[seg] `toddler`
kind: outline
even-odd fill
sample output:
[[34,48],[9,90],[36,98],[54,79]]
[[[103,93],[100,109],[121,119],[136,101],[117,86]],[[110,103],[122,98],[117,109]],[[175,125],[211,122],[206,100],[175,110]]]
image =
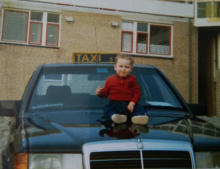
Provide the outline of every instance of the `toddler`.
[[141,94],[140,88],[135,76],[131,75],[132,70],[134,62],[132,58],[131,57],[118,55],[115,60],[114,69],[116,73],[116,74],[109,77],[107,79],[103,88],[99,87],[96,90],[96,94],[101,97],[108,97],[110,101],[108,105],[106,107],[106,112],[107,114],[113,122],[117,124],[121,124],[127,122],[129,116],[130,118],[131,116],[131,122],[135,124],[137,124],[144,125],[148,123],[148,116],[146,115],[146,111],[141,105],[137,104],[140,98]]

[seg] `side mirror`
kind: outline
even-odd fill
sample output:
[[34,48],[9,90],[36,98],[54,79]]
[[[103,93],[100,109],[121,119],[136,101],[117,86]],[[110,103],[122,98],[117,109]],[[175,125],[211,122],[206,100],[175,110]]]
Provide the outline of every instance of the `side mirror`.
[[4,101],[0,101],[0,116],[16,116],[18,113],[20,106],[21,101],[19,100],[2,100]]
[[198,104],[188,104],[189,107],[193,115],[208,115],[208,113],[206,105]]

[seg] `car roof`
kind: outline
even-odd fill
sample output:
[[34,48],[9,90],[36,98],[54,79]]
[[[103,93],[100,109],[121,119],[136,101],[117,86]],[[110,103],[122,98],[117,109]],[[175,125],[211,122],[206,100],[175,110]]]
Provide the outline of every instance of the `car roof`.
[[[68,63],[56,63],[52,64],[46,64],[38,66],[41,68],[45,68],[60,67],[96,67],[98,66],[111,67],[115,64],[111,63],[113,64],[110,63],[106,64],[102,63],[98,64],[99,63],[93,63],[89,64],[91,63],[84,64],[86,63],[82,64],[76,64],[72,63],[74,64]],[[152,65],[144,65],[134,64],[134,67],[137,68],[143,68],[152,69],[156,69],[156,67]]]

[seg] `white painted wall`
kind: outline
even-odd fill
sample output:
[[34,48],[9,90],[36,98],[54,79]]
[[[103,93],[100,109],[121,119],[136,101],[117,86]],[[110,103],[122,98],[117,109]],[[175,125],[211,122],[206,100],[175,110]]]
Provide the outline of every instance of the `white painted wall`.
[[[44,6],[48,4],[52,5],[67,6],[70,8],[73,7],[95,8],[99,9],[102,8],[114,10],[122,12],[124,12],[122,11],[129,12],[141,13],[152,14],[170,16],[184,17],[188,17],[193,18],[193,4],[183,3],[169,2],[165,1],[153,0],[7,0],[7,2],[24,2],[29,3],[34,2],[38,4],[40,4],[36,2],[41,2],[43,7]],[[0,0],[0,2],[2,1],[4,6],[4,0]]]
[[[193,17],[193,5],[191,4],[178,3],[161,1],[149,0],[76,0],[72,0],[73,4],[82,6],[86,6],[102,8],[106,8],[115,9],[121,11],[125,11],[136,12],[154,14],[164,15],[173,16],[192,17]],[[56,0],[54,1],[58,1],[60,0]],[[71,1],[71,0],[67,0],[67,1]]]

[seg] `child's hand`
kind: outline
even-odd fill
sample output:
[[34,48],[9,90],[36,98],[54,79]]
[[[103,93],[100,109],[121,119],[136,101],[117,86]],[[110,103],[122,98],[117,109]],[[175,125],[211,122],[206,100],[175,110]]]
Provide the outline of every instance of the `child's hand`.
[[100,95],[101,93],[102,87],[97,87],[96,90],[96,95]]
[[135,102],[131,101],[130,101],[127,107],[130,113],[132,113],[134,110]]

